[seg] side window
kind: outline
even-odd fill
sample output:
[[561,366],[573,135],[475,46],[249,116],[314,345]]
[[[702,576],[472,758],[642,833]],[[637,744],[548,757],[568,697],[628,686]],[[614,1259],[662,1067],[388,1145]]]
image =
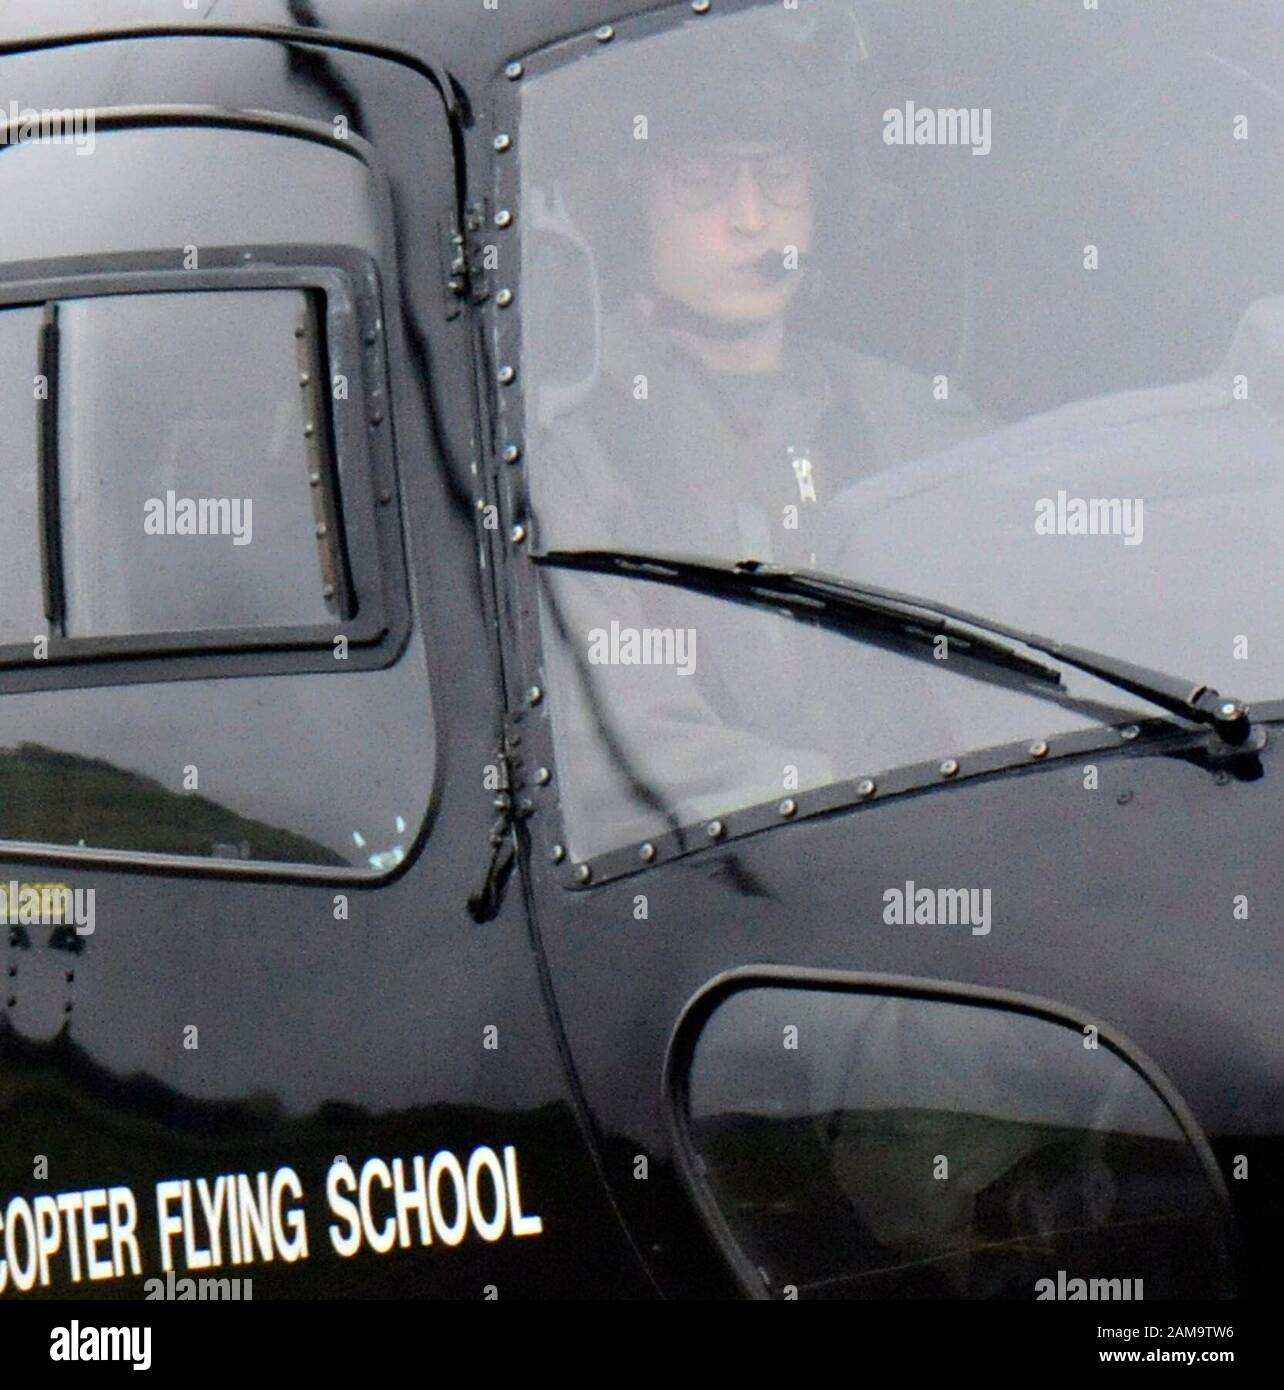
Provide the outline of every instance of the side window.
[[[9,603],[0,622],[0,665],[168,650],[210,652],[229,647],[330,646],[337,633],[352,641],[377,641],[385,632],[379,544],[368,446],[349,418],[364,419],[366,385],[346,367],[359,337],[349,273],[336,267],[295,267],[256,278],[239,269],[206,272],[218,288],[186,290],[176,272],[153,270],[151,292],[117,292],[114,284],[140,278],[116,257],[103,260],[106,275],[53,277],[40,304],[0,309],[0,342],[12,350],[9,384],[18,429],[0,471],[16,502],[5,524],[15,557],[5,570]],[[0,281],[0,306],[7,294],[32,295],[30,281],[10,290]],[[22,400],[24,360],[35,386]],[[88,283],[107,291],[88,296]],[[33,634],[47,643],[34,651]]]
[[341,616],[343,560],[333,510],[327,390],[315,377],[322,367],[319,316],[304,291],[262,291],[121,296],[66,301],[49,306],[47,331],[57,335],[57,380],[49,386],[54,420],[65,609],[61,615],[67,636],[87,638],[172,631],[320,624]]
[[775,1297],[1039,1299],[1061,1278],[1111,1284],[1114,1298],[1224,1298],[1229,1290],[1230,1238],[1224,1188],[1210,1149],[1167,1082],[1137,1064],[1102,1030],[1018,1005],[811,980],[794,982],[782,975],[769,981],[740,980],[711,991],[687,1017],[670,1061],[686,1171],[725,1249],[753,1291]]
[[[396,286],[387,192],[369,147],[222,125],[136,127],[102,121],[92,161],[65,161],[56,147],[18,144],[0,162],[0,723],[0,855],[190,859],[373,878],[395,870],[422,831],[431,795],[436,747],[424,644],[412,625],[393,437],[394,328],[383,311]],[[47,215],[31,220],[15,210],[40,206]]]

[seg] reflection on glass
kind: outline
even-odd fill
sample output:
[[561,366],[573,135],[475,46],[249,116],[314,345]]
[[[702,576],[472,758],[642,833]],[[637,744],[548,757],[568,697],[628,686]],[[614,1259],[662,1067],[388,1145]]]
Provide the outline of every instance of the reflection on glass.
[[1150,1084],[1104,1044],[1086,1047],[1083,1033],[1027,1014],[958,1003],[834,991],[755,988],[736,993],[717,1009],[699,1037],[690,1078],[689,1134],[706,1170],[706,1183],[738,1243],[774,1293],[792,1283],[803,1297],[1036,1298],[1040,1279],[1141,1280],[1145,1299],[1216,1296],[1224,1292],[1224,1239],[1212,1188],[1196,1151]]
[[0,838],[46,844],[155,853],[321,865],[341,865],[346,861],[316,842],[240,815],[206,797],[172,791],[154,780],[112,765],[109,761],[60,753],[43,745],[25,744],[16,749],[0,749]]
[[68,847],[392,872],[407,856],[427,813],[436,749],[422,638],[416,633],[406,653],[388,670],[250,677],[5,694],[0,700],[0,840]]

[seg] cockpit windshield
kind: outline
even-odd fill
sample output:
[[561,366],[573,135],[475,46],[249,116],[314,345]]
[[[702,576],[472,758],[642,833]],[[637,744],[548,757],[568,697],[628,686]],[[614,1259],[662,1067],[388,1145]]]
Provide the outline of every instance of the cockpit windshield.
[[[1098,8],[1052,0],[824,0],[738,5],[719,0],[626,21],[533,63],[520,92],[522,392],[534,543],[540,551],[590,549],[754,560],[919,594],[1264,701],[1284,693],[1284,627],[1274,618],[1284,583],[1284,256],[1284,93],[1268,59],[1284,29],[1284,4],[1247,10],[1232,0],[1115,0]],[[578,859],[758,802],[902,765],[1090,727],[1092,716],[983,681],[955,680],[936,663],[818,629],[789,614],[605,573],[542,572],[542,629],[570,852]],[[1076,694],[1153,715],[1153,708],[1080,674],[1067,682]]]

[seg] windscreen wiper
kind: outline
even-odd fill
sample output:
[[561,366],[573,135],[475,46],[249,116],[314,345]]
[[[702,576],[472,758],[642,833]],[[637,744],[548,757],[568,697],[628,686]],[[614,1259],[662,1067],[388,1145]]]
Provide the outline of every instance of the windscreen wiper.
[[732,562],[706,557],[584,549],[535,552],[530,557],[538,565],[636,578],[739,600],[786,607],[797,616],[863,634],[885,632],[910,642],[934,645],[942,635],[976,661],[1063,691],[1062,671],[1026,656],[1019,647],[1042,653],[1142,699],[1180,718],[1212,728],[1226,744],[1240,748],[1254,735],[1247,705],[1208,686],[1141,666],[1088,648],[1054,640],[948,604],[827,574],[772,565],[752,559]]

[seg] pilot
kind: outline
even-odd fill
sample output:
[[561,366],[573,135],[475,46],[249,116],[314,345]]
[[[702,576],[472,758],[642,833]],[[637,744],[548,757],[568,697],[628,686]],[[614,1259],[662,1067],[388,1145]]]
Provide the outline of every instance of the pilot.
[[557,423],[557,450],[537,481],[546,497],[560,483],[578,498],[575,509],[549,506],[544,544],[676,550],[799,565],[814,564],[813,530],[827,502],[851,482],[913,456],[935,452],[985,427],[964,393],[835,338],[859,338],[859,324],[846,326],[834,287],[863,277],[881,248],[864,240],[860,188],[842,207],[835,174],[861,159],[862,128],[879,129],[848,96],[852,75],[822,41],[780,46],[742,30],[739,45],[711,26],[664,64],[661,83],[638,78],[614,96],[593,127],[617,132],[596,161],[606,176],[589,183],[580,203],[598,271],[603,302],[597,386],[579,408]]
[[[546,425],[531,454],[533,506],[540,549],[592,548],[757,560],[803,568],[816,566],[817,532],[826,504],[851,483],[903,460],[941,450],[985,427],[963,393],[833,338],[845,326],[824,289],[820,261],[841,274],[842,258],[878,255],[835,205],[833,154],[858,158],[860,133],[823,43],[790,53],[743,29],[744,42],[693,40],[639,87],[622,78],[595,130],[628,131],[582,173],[576,220],[592,250],[602,305],[593,387]],[[716,624],[702,622],[699,667],[691,681],[633,672],[622,678],[580,666],[579,685],[598,721],[615,714],[614,746],[637,743],[632,775],[648,764],[664,788],[709,772],[721,743],[733,742],[732,761],[752,761],[765,798],[789,789],[781,767],[806,767],[802,781],[823,781],[837,772],[827,751],[834,737],[802,713],[820,645],[787,621],[724,603]],[[613,622],[665,628],[690,624],[691,600],[651,584],[577,575],[548,580],[562,640],[583,650],[585,632]],[[745,682],[746,651],[779,678]],[[538,376],[540,354],[532,340],[528,366]],[[750,745],[770,729],[765,749]]]

